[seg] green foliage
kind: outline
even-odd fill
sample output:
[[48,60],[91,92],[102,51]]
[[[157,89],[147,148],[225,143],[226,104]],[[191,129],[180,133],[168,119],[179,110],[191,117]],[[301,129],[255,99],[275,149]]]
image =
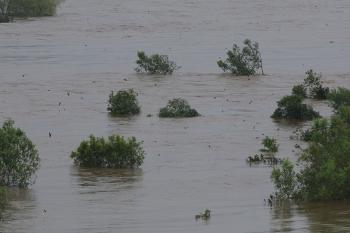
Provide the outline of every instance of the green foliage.
[[275,138],[271,138],[267,136],[263,139],[262,144],[264,147],[265,148],[261,149],[262,152],[273,153],[279,152],[278,151],[279,144],[278,146],[277,141]]
[[170,100],[168,102],[167,106],[163,108],[160,109],[159,116],[160,117],[166,118],[166,117],[170,118],[181,117],[196,117],[200,115],[196,110],[191,108],[187,101],[185,99],[177,98],[176,99]]
[[303,99],[302,97],[294,95],[289,95],[291,96],[285,96],[280,100],[277,102],[278,106],[278,108],[276,109],[271,117],[277,119],[286,119],[305,120],[311,120],[315,118],[319,117],[319,113],[314,111],[312,107],[302,103]]
[[3,15],[6,15],[12,17],[31,17],[50,16],[54,15],[56,13],[56,9],[58,2],[57,0],[0,0],[0,5],[4,6],[3,7],[1,11]]
[[259,45],[257,42],[253,43],[250,39],[246,39],[243,43],[245,45],[241,51],[237,44],[234,44],[232,50],[227,50],[227,57],[225,61],[221,60],[217,62],[218,65],[224,72],[229,71],[235,75],[242,75],[247,76],[256,74],[257,70],[261,69],[263,74],[261,54],[259,50]]
[[137,72],[141,73],[143,72],[151,74],[160,74],[162,75],[171,74],[176,70],[181,68],[177,66],[175,62],[169,60],[167,55],[163,55],[155,54],[148,56],[142,51],[138,51],[140,52],[137,52],[138,59],[135,63],[139,66],[134,70]]
[[328,96],[328,98],[331,103],[332,107],[336,110],[341,106],[343,105],[350,106],[350,90],[345,88],[339,87],[339,88],[331,90]]
[[322,78],[321,74],[318,74],[311,69],[306,72],[307,77],[304,80],[304,85],[307,89],[309,93],[309,97],[315,99],[327,99],[327,96],[329,92],[329,88],[327,87],[323,87],[322,85],[321,76]]
[[134,137],[126,139],[122,136],[116,135],[109,136],[106,141],[102,136],[101,138],[91,135],[88,140],[82,142],[76,150],[71,153],[71,158],[74,159],[75,164],[82,167],[111,168],[130,168],[139,167],[143,162],[145,152],[142,147],[142,142],[137,142]]
[[296,174],[294,170],[294,166],[292,162],[291,162],[287,159],[288,160],[283,160],[281,167],[275,168],[273,170],[271,176],[271,178],[274,184],[276,192],[276,197],[281,200],[285,200],[293,198],[295,196],[297,185],[297,181]]
[[1,212],[4,208],[7,202],[7,195],[6,188],[1,186],[0,187],[0,220],[1,218]]
[[[337,114],[328,119],[318,119],[314,121],[313,125],[309,131],[310,136],[309,145],[303,152],[299,160],[302,167],[297,175],[290,164],[281,170],[274,170],[272,174],[272,179],[275,185],[277,192],[281,197],[302,200],[314,201],[331,200],[341,200],[350,199],[350,111],[350,107],[345,106],[341,106],[338,110]],[[281,179],[284,169],[288,179]]]
[[305,86],[301,84],[293,86],[292,90],[292,94],[298,96],[303,97],[301,98],[306,98],[307,96],[307,90]]
[[12,120],[5,121],[0,131],[0,186],[16,186],[25,187],[32,183],[33,181],[32,177],[39,167],[40,160],[36,149],[34,144],[28,139],[26,135],[22,130],[18,128],[14,128],[14,123]]
[[119,116],[126,116],[135,115],[140,113],[140,108],[138,104],[137,97],[137,93],[135,93],[133,89],[129,89],[127,90],[123,90],[119,91],[115,94],[114,95],[113,90],[109,96],[107,111],[108,110],[112,115]]

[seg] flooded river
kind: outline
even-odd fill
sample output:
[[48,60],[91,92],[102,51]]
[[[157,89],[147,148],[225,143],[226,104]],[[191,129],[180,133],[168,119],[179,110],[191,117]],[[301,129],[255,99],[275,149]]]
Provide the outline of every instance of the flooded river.
[[[0,222],[0,232],[13,233],[72,233],[147,232],[151,233],[240,232],[350,232],[350,203],[329,203],[287,206],[272,209],[264,205],[264,200],[273,190],[270,178],[271,168],[267,166],[249,167],[244,160],[249,156],[257,153],[264,135],[275,136],[280,144],[279,157],[297,159],[292,149],[296,142],[289,138],[296,126],[272,121],[270,117],[280,97],[289,93],[293,84],[303,81],[305,71],[310,68],[323,73],[327,86],[349,86],[350,24],[350,2],[346,0],[279,1],[275,0],[67,0],[59,8],[56,17],[22,20],[0,25],[0,122],[10,117],[16,121],[16,125],[24,129],[40,151],[41,167],[37,174],[37,182],[27,190],[11,190],[11,200],[4,222]],[[134,170],[91,170],[75,168],[69,156],[82,140],[92,133],[98,136],[107,136],[115,133],[143,140],[147,154],[142,168]],[[215,63],[234,42],[239,43],[247,37],[260,42],[266,76],[247,78],[221,74]],[[167,54],[183,68],[169,77],[137,75],[134,70],[137,50]],[[133,118],[110,118],[106,110],[107,99],[111,90],[118,90],[125,88],[135,88],[143,113]],[[173,97],[185,97],[203,116],[191,119],[158,119],[157,112]],[[195,215],[207,208],[213,211],[209,222],[195,221]],[[325,102],[310,103],[325,116],[331,114]]]

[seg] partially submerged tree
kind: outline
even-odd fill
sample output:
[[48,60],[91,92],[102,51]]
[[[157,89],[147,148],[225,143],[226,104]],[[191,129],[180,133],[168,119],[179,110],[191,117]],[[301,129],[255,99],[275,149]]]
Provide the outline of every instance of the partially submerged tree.
[[107,111],[108,110],[112,115],[117,116],[127,116],[136,115],[140,113],[140,107],[137,100],[137,94],[133,89],[129,89],[127,90],[121,90],[114,94],[113,90],[109,96]]
[[142,51],[138,51],[140,52],[137,52],[138,59],[135,63],[139,66],[134,70],[139,73],[140,73],[144,72],[150,74],[160,74],[162,75],[171,74],[176,70],[180,68],[181,67],[177,66],[175,62],[169,60],[168,56],[167,55],[163,55],[155,54],[148,56]]
[[196,110],[191,108],[191,107],[185,99],[179,98],[175,98],[177,99],[169,100],[167,106],[163,108],[160,109],[159,116],[164,118],[166,117],[170,118],[183,117],[196,117],[200,115]]
[[227,56],[226,60],[219,60],[217,63],[218,65],[224,72],[229,71],[235,75],[240,75],[247,76],[256,74],[260,68],[263,75],[264,75],[262,64],[261,54],[259,50],[259,44],[248,39],[243,42],[245,46],[241,49],[237,44],[233,44],[232,50],[227,50]]
[[307,91],[306,87],[302,84],[298,84],[300,85],[294,85],[292,89],[292,94],[298,96],[303,97],[301,98],[306,98],[307,96]]
[[321,79],[321,74],[318,74],[311,69],[306,72],[307,77],[304,80],[304,87],[307,88],[309,97],[315,99],[326,99],[329,92],[329,88],[327,87],[323,87]]
[[342,106],[338,110],[337,114],[328,119],[317,119],[310,130],[311,135],[308,146],[301,155],[298,162],[302,165],[300,172],[296,173],[293,168],[293,165],[288,162],[280,169],[273,170],[272,179],[275,185],[278,195],[286,199],[293,199],[305,201],[345,200],[350,200],[350,111],[350,107],[346,106]]
[[114,135],[110,136],[106,139],[98,137],[91,135],[88,140],[83,141],[76,150],[71,153],[71,158],[74,159],[75,164],[82,167],[101,168],[132,168],[139,167],[143,162],[145,153],[142,147],[142,142],[137,142],[134,137],[126,139],[123,137],[118,135]]
[[310,106],[302,103],[303,99],[302,97],[294,95],[289,95],[291,96],[284,96],[281,100],[277,101],[278,107],[274,112],[271,117],[277,119],[286,119],[305,120],[311,120],[315,118],[319,117],[319,113],[313,110],[314,109]]
[[35,146],[22,130],[14,127],[14,123],[11,119],[5,122],[0,130],[0,186],[16,186],[25,187],[34,182],[33,176],[39,167],[39,160],[38,152],[35,147]]

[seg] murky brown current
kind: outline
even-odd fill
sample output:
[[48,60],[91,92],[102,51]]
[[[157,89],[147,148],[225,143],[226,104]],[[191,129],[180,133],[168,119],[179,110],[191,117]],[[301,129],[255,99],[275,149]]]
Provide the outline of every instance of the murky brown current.
[[[312,68],[323,73],[328,86],[349,86],[350,24],[350,2],[346,0],[283,0],[127,0],[68,0],[59,7],[57,17],[23,20],[8,24],[0,24],[0,122],[11,116],[37,145],[42,159],[36,183],[28,190],[12,190],[10,206],[5,215],[5,221],[0,223],[0,232],[31,233],[145,232],[153,233],[196,232],[350,232],[350,205],[346,203],[333,203],[289,206],[271,209],[264,205],[263,199],[272,192],[273,188],[269,180],[271,168],[265,166],[249,167],[245,162],[246,157],[258,151],[263,134],[277,137],[280,144],[279,156],[297,160],[292,150],[296,141],[288,139],[296,126],[274,122],[269,118],[279,97],[289,93],[292,85],[302,80],[307,69]],[[144,140],[144,147],[147,153],[143,166],[136,170],[85,170],[74,167],[69,156],[72,150],[91,133],[100,136],[107,136],[115,133]],[[235,42],[241,42],[245,37],[260,41],[266,76],[247,79],[221,74],[215,62]],[[133,70],[137,50],[144,50],[149,53],[169,54],[182,68],[171,77],[136,75]],[[128,119],[110,118],[105,110],[109,91],[132,87],[139,92],[139,101],[142,106],[142,115]],[[167,99],[183,96],[203,115],[197,119],[159,119],[156,115],[158,110],[166,104]],[[208,207],[213,212],[209,222],[196,221],[194,215]],[[313,106],[326,115],[331,114],[326,103],[312,102]]]

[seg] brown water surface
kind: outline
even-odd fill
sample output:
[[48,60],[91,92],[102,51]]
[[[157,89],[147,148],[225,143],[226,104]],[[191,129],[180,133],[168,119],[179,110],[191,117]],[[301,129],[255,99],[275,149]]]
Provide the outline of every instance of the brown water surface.
[[[323,73],[327,86],[349,86],[350,24],[350,2],[346,0],[316,0],[310,1],[280,0],[127,0],[67,0],[59,7],[57,17],[21,20],[8,24],[0,24],[0,122],[11,116],[19,127],[23,128],[38,147],[42,161],[36,184],[28,190],[11,190],[11,204],[5,215],[5,221],[0,223],[0,232],[34,233],[148,232],[152,233],[189,232],[350,232],[350,204],[336,203],[286,206],[272,209],[264,205],[263,199],[273,191],[269,178],[272,169],[267,166],[248,167],[245,158],[258,152],[263,135],[275,136],[280,144],[279,157],[297,159],[292,151],[294,144],[299,142],[288,139],[297,125],[274,122],[269,118],[279,98],[289,93],[292,85],[303,80],[306,69],[312,68]],[[91,133],[101,137],[116,133],[126,136],[134,136],[143,141],[147,155],[142,168],[134,170],[92,170],[75,168],[69,156],[71,151]],[[246,78],[221,74],[215,63],[234,42],[240,43],[245,37],[260,41],[267,76]],[[169,54],[183,68],[170,77],[136,75],[133,70],[137,50]],[[110,118],[105,110],[109,91],[133,87],[138,93],[143,113],[133,118]],[[201,117],[189,119],[159,119],[156,114],[173,97],[184,97],[201,113]],[[196,221],[194,216],[207,208],[213,211],[209,222]],[[332,114],[325,102],[310,102],[325,116]]]

